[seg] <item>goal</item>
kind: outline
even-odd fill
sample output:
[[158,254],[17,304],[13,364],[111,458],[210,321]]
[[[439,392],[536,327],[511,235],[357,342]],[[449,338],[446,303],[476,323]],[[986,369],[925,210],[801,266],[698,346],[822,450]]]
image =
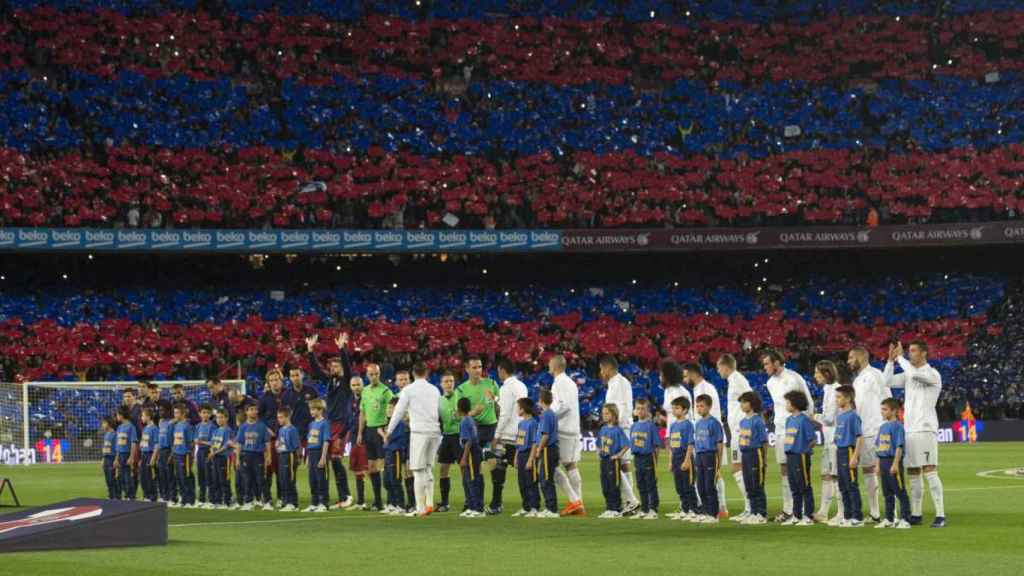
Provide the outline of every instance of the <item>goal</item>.
[[[101,419],[106,416],[112,416],[122,401],[123,391],[130,388],[139,389],[141,385],[137,382],[125,381],[72,381],[56,382],[0,383],[0,464],[62,463],[100,460],[102,447]],[[170,398],[172,385],[183,385],[186,398],[201,404],[211,399],[205,380],[176,380],[172,381],[152,381],[161,388],[162,397]],[[245,392],[245,380],[223,380],[226,389]]]

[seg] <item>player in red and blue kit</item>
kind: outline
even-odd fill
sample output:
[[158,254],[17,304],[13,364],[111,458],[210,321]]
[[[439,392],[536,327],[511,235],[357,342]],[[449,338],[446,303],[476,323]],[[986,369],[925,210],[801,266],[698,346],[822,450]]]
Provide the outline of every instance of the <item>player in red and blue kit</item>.
[[208,492],[210,488],[212,476],[212,462],[209,458],[211,437],[216,425],[211,421],[212,415],[212,407],[208,404],[203,404],[199,410],[200,423],[195,427],[196,461],[196,474],[199,488],[198,499],[199,504],[204,507],[208,502]]
[[809,404],[807,396],[801,391],[791,391],[785,394],[786,408],[790,416],[786,419],[784,448],[787,459],[787,475],[793,500],[793,517],[781,523],[784,525],[792,525],[809,526],[814,524],[813,516],[815,507],[811,477],[811,464],[813,448],[816,442],[816,430],[810,418],[805,414]]
[[620,487],[622,466],[622,458],[629,452],[630,442],[625,433],[619,425],[618,406],[612,403],[606,403],[602,409],[602,417],[604,425],[598,432],[598,444],[600,463],[600,473],[602,489],[606,504],[606,510],[599,518],[621,518],[622,502]]
[[264,422],[258,418],[258,406],[251,403],[245,407],[246,421],[239,428],[236,434],[234,446],[241,454],[240,467],[243,493],[238,498],[243,503],[242,510],[254,510],[254,502],[262,505],[264,510],[272,510],[269,491],[265,481],[264,471],[269,461],[270,443],[274,436]]
[[365,495],[365,478],[368,471],[368,462],[365,444],[361,445],[356,442],[351,431],[357,431],[360,414],[361,395],[363,384],[361,376],[353,376],[350,380],[351,399],[349,401],[349,415],[344,429],[348,431],[346,437],[342,438],[340,450],[344,452],[346,445],[350,446],[349,459],[349,466],[355,478],[356,490],[356,496],[355,509],[361,510],[366,508]]
[[285,406],[277,409],[278,427],[276,442],[276,448],[278,455],[278,469],[277,473],[279,497],[282,502],[281,512],[298,511],[298,498],[295,475],[299,462],[299,451],[301,447],[301,440],[297,429],[290,422],[291,409]]
[[555,488],[554,474],[557,469],[559,456],[558,443],[558,417],[551,409],[553,396],[550,390],[541,390],[539,398],[542,411],[535,430],[534,443],[530,464],[537,469],[540,492],[543,496],[545,509],[536,516],[546,518],[558,517],[557,496]]
[[[384,474],[384,483],[387,494],[387,505],[382,512],[394,515],[406,512],[407,508],[405,499],[403,495],[404,485],[404,471],[408,458],[410,431],[407,421],[402,420],[395,427],[383,447],[383,451],[385,463]],[[398,401],[398,397],[390,399],[387,413],[389,421]],[[415,504],[410,508],[415,509]]]
[[700,417],[695,426],[694,433],[694,450],[697,462],[698,491],[703,507],[703,516],[696,521],[702,523],[714,524],[718,522],[719,506],[717,483],[723,449],[724,433],[720,421],[711,414],[713,400],[710,395],[702,394],[697,397],[695,401],[697,412]]
[[469,415],[472,409],[472,401],[467,397],[463,397],[458,400],[458,411],[461,418],[459,432],[459,438],[463,451],[460,461],[465,499],[467,510],[460,515],[465,518],[478,518],[484,516],[483,505],[483,490],[484,486],[480,468],[483,456],[477,425],[473,417]]
[[131,411],[129,407],[123,405],[118,408],[117,415],[118,424],[117,431],[117,443],[115,452],[119,483],[122,496],[128,500],[134,500],[136,493],[135,465],[138,455],[138,438],[135,425],[131,419]]
[[177,484],[174,476],[172,448],[175,422],[173,418],[173,412],[170,405],[159,404],[161,411],[158,432],[158,440],[159,448],[157,464],[157,470],[160,496],[162,501],[169,504],[176,503],[178,497]]
[[351,362],[347,350],[349,335],[343,332],[339,334],[335,340],[339,355],[330,359],[328,363],[329,373],[325,373],[319,363],[315,350],[318,339],[318,334],[306,338],[309,366],[313,378],[323,383],[327,389],[327,409],[326,418],[331,422],[330,459],[338,493],[337,508],[346,508],[352,504],[346,473],[343,464],[346,440],[352,431],[350,418],[353,392],[350,385],[353,374]]
[[[905,431],[903,425],[899,420],[900,402],[892,397],[882,401],[881,413],[885,422],[881,425],[876,440],[876,454],[879,461],[883,492],[886,506],[886,519],[879,523],[876,528],[894,527],[900,529],[910,529],[910,503],[904,479],[904,470],[903,457],[905,450]],[[900,519],[895,521],[895,502],[898,498],[900,508]]]
[[633,519],[657,519],[660,502],[657,486],[656,473],[656,453],[661,441],[659,432],[657,427],[651,418],[649,400],[642,398],[635,402],[636,420],[630,430],[631,446],[640,500],[641,511]]
[[738,442],[740,450],[743,477],[749,505],[750,515],[741,523],[754,525],[767,523],[766,495],[764,483],[767,466],[767,452],[768,436],[764,419],[760,413],[762,409],[762,399],[757,392],[750,390],[740,395],[738,400],[745,417],[740,421]]
[[117,480],[117,475],[115,461],[115,454],[117,438],[116,430],[116,423],[112,417],[104,417],[101,423],[101,428],[103,435],[102,453],[103,459],[101,467],[103,472],[107,488],[108,499],[120,499],[120,487]]
[[157,475],[157,454],[159,450],[159,428],[154,424],[152,410],[144,407],[141,414],[143,428],[140,440],[140,480],[144,499],[155,502],[159,496],[158,492]]
[[694,520],[698,513],[698,508],[696,486],[696,471],[693,439],[694,435],[694,428],[692,420],[688,416],[691,401],[685,396],[679,396],[671,401],[670,406],[674,421],[669,428],[667,440],[671,456],[670,461],[670,468],[673,475],[675,487],[680,503],[679,512],[668,516],[672,519],[683,520]]
[[837,471],[845,518],[841,526],[846,527],[860,527],[863,523],[863,513],[861,497],[859,489],[859,456],[862,451],[863,440],[861,419],[855,408],[855,389],[851,386],[840,386],[835,389],[836,402],[838,407],[834,433],[834,442],[837,448]]
[[188,406],[184,404],[177,404],[174,408],[175,422],[173,430],[173,445],[172,449],[175,465],[175,475],[182,506],[190,508],[195,507],[195,479],[193,473],[192,464],[194,445],[194,429],[188,418],[189,410]]
[[307,462],[311,495],[311,504],[304,512],[326,512],[329,504],[329,488],[326,468],[328,457],[330,437],[330,423],[324,416],[327,404],[322,400],[318,398],[308,402],[312,418],[307,433]]
[[213,505],[221,509],[231,506],[231,500],[232,496],[230,474],[230,461],[233,451],[230,444],[235,432],[230,426],[229,413],[226,408],[219,408],[216,413],[216,427],[210,437],[210,452],[209,456],[211,473],[210,492],[210,500]]
[[516,466],[518,482],[522,504],[522,509],[513,515],[514,517],[535,516],[540,510],[540,494],[538,488],[538,480],[537,467],[530,465],[538,421],[535,415],[535,404],[530,398],[526,397],[517,400],[517,414],[520,420],[517,426],[516,449]]

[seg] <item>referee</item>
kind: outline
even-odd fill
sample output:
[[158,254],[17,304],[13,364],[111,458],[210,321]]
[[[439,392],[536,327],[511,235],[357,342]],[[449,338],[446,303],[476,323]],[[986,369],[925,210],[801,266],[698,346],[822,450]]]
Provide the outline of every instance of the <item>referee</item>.
[[[472,407],[469,414],[475,421],[477,425],[479,442],[484,454],[484,460],[490,468],[492,477],[492,482],[499,483],[495,473],[496,457],[493,450],[493,445],[498,421],[496,407],[499,394],[499,388],[494,380],[483,377],[483,364],[480,358],[476,356],[467,358],[466,367],[469,378],[456,389],[455,396],[455,402],[462,398],[468,398]],[[485,511],[489,514],[499,514],[501,509],[489,508]],[[500,482],[503,486],[503,477]]]

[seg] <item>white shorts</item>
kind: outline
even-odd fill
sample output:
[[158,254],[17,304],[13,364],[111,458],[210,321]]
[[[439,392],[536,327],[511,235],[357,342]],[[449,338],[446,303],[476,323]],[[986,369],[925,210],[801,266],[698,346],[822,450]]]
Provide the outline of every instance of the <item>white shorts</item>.
[[875,445],[876,435],[870,436],[862,436],[862,449],[858,457],[859,467],[863,468],[875,466],[877,462],[876,447]]
[[906,456],[903,462],[907,468],[920,468],[926,466],[938,466],[939,462],[939,457],[937,436],[935,432],[916,432],[907,434],[905,442],[906,446]]
[[785,450],[785,436],[784,435],[780,436],[776,436],[776,442],[774,447],[775,451],[776,463],[783,465],[786,465],[787,461],[787,456]]
[[441,434],[425,433],[414,433],[410,433],[409,469],[414,471],[428,469],[432,469],[437,461],[438,450],[442,440]]
[[822,447],[821,454],[821,474],[829,476],[837,476],[837,448],[833,442]]
[[834,427],[823,426],[822,431],[823,446],[821,452],[821,474],[833,476],[837,474],[836,456],[837,448],[834,443]]
[[566,436],[560,435],[558,437],[559,461],[562,464],[571,464],[578,463],[581,458],[582,446],[579,435]]

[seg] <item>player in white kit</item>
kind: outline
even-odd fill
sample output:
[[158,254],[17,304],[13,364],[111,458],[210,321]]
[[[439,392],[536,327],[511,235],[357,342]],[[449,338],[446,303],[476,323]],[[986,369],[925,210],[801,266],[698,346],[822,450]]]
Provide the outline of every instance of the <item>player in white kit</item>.
[[388,426],[384,441],[408,413],[410,434],[409,467],[413,471],[416,512],[410,512],[407,516],[427,516],[433,512],[433,501],[434,489],[433,472],[442,438],[440,423],[442,417],[440,407],[440,392],[435,386],[426,380],[429,371],[424,363],[416,363],[412,370],[415,381],[403,389]]
[[869,522],[876,523],[880,521],[879,499],[879,488],[875,442],[878,431],[883,421],[881,413],[881,402],[891,395],[881,371],[870,365],[870,355],[864,347],[854,347],[848,354],[847,363],[853,377],[852,385],[855,391],[856,410],[861,419],[862,425],[863,445],[858,458],[862,472],[870,513]]
[[551,408],[558,417],[558,439],[559,461],[563,468],[557,469],[555,473],[555,481],[565,494],[569,502],[561,512],[562,516],[577,515],[586,515],[582,499],[582,483],[578,465],[581,455],[579,393],[577,384],[565,373],[566,359],[561,355],[554,355],[549,360],[549,372],[554,378],[551,390],[553,397]]
[[[612,356],[603,356],[599,362],[599,375],[606,385],[605,404],[613,404],[617,407],[619,416],[619,427],[623,429],[628,439],[633,420],[632,416],[633,406],[633,395],[631,382],[619,373],[617,359]],[[620,474],[620,489],[623,507],[621,515],[632,516],[640,506],[633,490],[630,470],[632,459],[631,451],[626,451],[626,455],[622,459]]]
[[769,377],[766,385],[773,403],[775,442],[774,446],[776,461],[780,466],[781,474],[781,488],[783,500],[783,512],[775,518],[776,523],[787,521],[792,517],[793,509],[793,501],[787,473],[787,459],[785,451],[784,432],[787,418],[785,394],[792,391],[799,391],[804,393],[808,400],[808,407],[814,407],[813,398],[804,378],[798,373],[785,367],[783,354],[775,350],[767,350],[761,354],[762,367]]
[[[704,378],[701,366],[695,363],[689,363],[683,366],[684,376],[684,381],[691,386],[691,394],[694,399],[704,395],[710,396],[712,403],[709,412],[712,417],[722,423],[721,410],[721,405],[716,387]],[[728,519],[729,515],[728,511],[724,480],[719,472],[716,482],[716,487],[719,503],[719,519]],[[696,410],[692,410],[689,415],[695,426],[700,417]]]
[[[822,477],[821,506],[814,519],[819,522],[826,522],[831,526],[838,526],[844,517],[843,501],[838,491],[837,448],[834,442],[835,427],[838,408],[835,389],[839,386],[837,365],[831,361],[825,360],[816,363],[814,375],[816,382],[823,390],[822,411],[816,418],[822,425],[821,470]],[[833,496],[837,499],[839,513],[831,521],[828,517]]]
[[671,405],[672,401],[679,397],[686,397],[693,407],[693,398],[690,394],[689,390],[683,385],[683,372],[681,367],[675,362],[671,360],[664,360],[661,364],[659,369],[660,375],[660,383],[663,390],[663,400],[662,407],[666,413],[666,428],[669,430],[676,420],[672,413]]
[[[904,421],[906,432],[906,454],[905,461],[910,482],[911,524],[920,524],[922,520],[923,486],[922,475],[928,482],[936,516],[931,526],[938,529],[945,526],[943,485],[937,471],[939,462],[937,437],[938,425],[936,406],[941,391],[942,383],[940,373],[927,363],[928,345],[921,341],[914,341],[909,344],[909,360],[903,357],[903,347],[901,343],[890,345],[889,359],[884,372],[886,383],[890,388],[905,388],[904,411]],[[899,364],[903,374],[894,374],[894,364]]]
[[736,358],[730,354],[723,354],[716,363],[717,370],[720,376],[728,382],[727,393],[726,416],[730,433],[729,448],[726,452],[726,458],[731,464],[731,471],[745,503],[744,512],[731,519],[740,523],[749,516],[750,510],[743,478],[739,439],[740,435],[740,424],[744,417],[740,406],[739,397],[744,393],[752,389],[746,377],[736,369],[737,365]]

